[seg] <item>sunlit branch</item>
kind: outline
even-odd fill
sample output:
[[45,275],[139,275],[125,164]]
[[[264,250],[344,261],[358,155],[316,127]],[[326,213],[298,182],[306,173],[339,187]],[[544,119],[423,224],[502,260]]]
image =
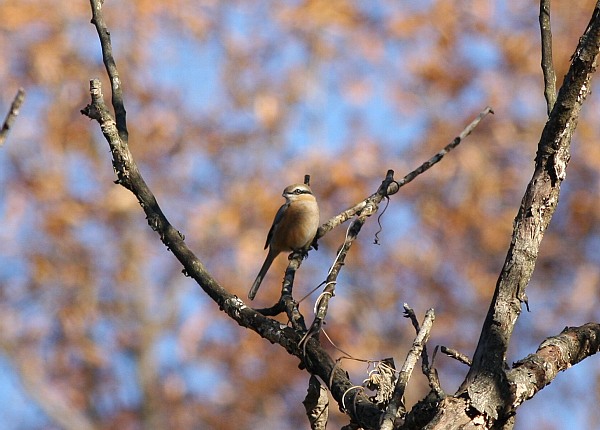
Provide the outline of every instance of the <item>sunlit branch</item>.
[[450,357],[468,366],[471,366],[472,362],[470,358],[464,354],[459,352],[454,349],[443,346],[441,348],[441,352]]
[[[468,125],[462,131],[456,138],[428,160],[396,182],[398,186],[395,191],[390,190],[387,195],[393,195],[403,186],[407,184],[442,160],[446,154],[459,145],[477,126],[486,115],[493,112],[492,108],[488,106]],[[329,231],[361,212],[371,199],[376,198],[377,192],[367,198],[329,220],[320,227],[317,235],[316,240],[323,236]]]
[[556,102],[542,133],[538,147],[533,176],[523,196],[519,210],[514,222],[512,238],[480,336],[469,372],[459,391],[462,395],[467,391],[472,405],[479,412],[495,419],[500,411],[509,392],[504,373],[506,354],[515,324],[521,311],[521,302],[527,304],[526,288],[534,270],[541,242],[557,206],[562,182],[565,178],[567,165],[570,158],[570,145],[572,136],[577,124],[581,107],[591,88],[590,81],[596,69],[596,63],[600,49],[600,7],[597,3],[589,24],[574,53],[569,71],[558,94]]
[[422,324],[403,365],[400,370],[392,398],[385,412],[380,430],[392,430],[394,421],[398,415],[405,412],[405,408],[403,402],[404,393],[415,366],[429,337],[432,326],[435,319],[435,314],[433,309],[429,309],[426,313]]
[[104,20],[102,9],[104,0],[90,0],[92,12],[92,22],[97,30],[101,45],[103,57],[103,62],[109,77],[112,91],[112,103],[115,113],[116,125],[120,136],[123,141],[127,142],[128,138],[128,134],[126,122],[126,112],[123,99],[122,85],[113,55],[110,34]]
[[560,335],[548,338],[541,344],[535,354],[531,354],[513,365],[513,369],[508,372],[508,380],[513,387],[512,392],[516,394],[513,402],[515,406],[534,396],[537,392],[552,382],[560,372],[599,352],[600,348],[600,324],[594,323],[589,323],[579,327],[568,327],[563,330]]

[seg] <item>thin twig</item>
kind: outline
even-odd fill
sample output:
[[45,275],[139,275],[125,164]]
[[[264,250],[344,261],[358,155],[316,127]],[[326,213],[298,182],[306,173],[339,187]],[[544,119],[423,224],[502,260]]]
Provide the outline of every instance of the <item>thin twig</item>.
[[[488,106],[468,125],[462,131],[456,138],[436,154],[417,168],[406,175],[399,181],[395,182],[395,187],[388,190],[386,196],[390,196],[398,192],[399,188],[407,184],[439,162],[449,152],[460,144],[478,125],[485,116],[493,112],[492,108]],[[315,241],[322,237],[331,230],[361,212],[367,206],[371,199],[376,198],[377,192],[367,198],[329,220],[319,228]]]
[[552,52],[552,35],[551,30],[550,7],[551,0],[540,0],[540,9],[539,20],[541,35],[541,67],[543,72],[544,82],[544,94],[547,106],[547,113],[549,117],[556,100],[556,76],[553,63]]
[[397,186],[393,176],[394,174],[393,170],[388,170],[385,178],[378,189],[367,201],[367,203],[360,213],[357,219],[352,222],[348,228],[344,242],[340,248],[333,264],[330,269],[325,284],[324,292],[319,297],[315,306],[315,317],[308,331],[306,332],[299,345],[304,349],[309,339],[318,334],[324,322],[327,312],[329,301],[335,294],[335,286],[337,282],[337,278],[343,266],[347,254],[357,237],[367,218],[378,211],[379,205],[383,198],[387,196],[389,192],[397,190]]
[[7,114],[1,130],[0,131],[0,147],[3,145],[14,122],[19,113],[20,108],[24,100],[25,96],[25,92],[23,88],[19,88],[14,98],[9,111]]
[[491,107],[487,106],[480,114],[451,142],[440,151],[416,169],[408,174],[398,182],[400,188],[413,180],[418,176],[428,170],[434,165],[441,161],[444,156],[458,145],[474,130],[484,117],[490,113],[494,113]]
[[112,103],[115,114],[116,125],[120,137],[124,142],[128,142],[128,134],[126,122],[126,112],[123,99],[122,85],[112,51],[112,47],[110,33],[104,21],[103,15],[101,11],[104,1],[102,0],[90,0],[92,12],[92,23],[96,28],[101,44],[103,58],[103,62],[110,80],[112,95]]
[[439,349],[437,344],[433,352],[431,360],[431,364],[429,368],[429,371],[427,375],[428,382],[431,389],[438,397],[442,398],[446,396],[446,395],[442,388],[437,371],[434,366],[435,366],[435,362],[437,355]]
[[405,412],[403,401],[404,393],[410,377],[423,348],[428,340],[433,323],[435,319],[435,314],[433,309],[429,309],[426,313],[423,322],[404,363],[400,371],[392,399],[385,412],[380,429],[383,430],[392,430],[394,421],[397,416]]
[[[416,333],[418,334],[420,330],[420,326],[417,319],[416,315],[413,309],[406,303],[403,304],[404,312],[404,316],[410,319],[412,324],[415,329]],[[427,350],[424,344],[423,350],[421,354],[422,358],[422,371],[425,376],[428,376],[430,370]]]
[[469,366],[471,366],[472,362],[470,358],[467,356],[451,348],[445,347],[446,346],[441,346],[441,352],[450,357],[455,359],[460,362]]

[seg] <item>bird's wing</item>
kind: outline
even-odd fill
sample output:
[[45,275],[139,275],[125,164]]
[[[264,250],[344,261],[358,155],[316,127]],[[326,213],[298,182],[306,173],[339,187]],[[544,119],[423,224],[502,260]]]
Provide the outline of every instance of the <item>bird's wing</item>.
[[289,205],[287,202],[281,206],[277,212],[271,227],[268,233],[264,249],[267,249],[270,243],[273,236],[274,232],[277,227],[277,226],[281,221]]

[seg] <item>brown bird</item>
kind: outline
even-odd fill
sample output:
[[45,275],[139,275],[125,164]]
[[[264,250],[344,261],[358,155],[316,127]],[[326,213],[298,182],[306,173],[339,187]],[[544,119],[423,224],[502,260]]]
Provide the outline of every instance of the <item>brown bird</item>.
[[268,233],[265,248],[269,248],[266,258],[248,294],[249,299],[253,300],[260,286],[263,279],[276,257],[282,252],[300,251],[309,247],[315,237],[319,224],[319,211],[317,202],[309,186],[304,184],[294,184],[285,188],[282,195],[287,200],[279,209],[275,216],[273,223]]

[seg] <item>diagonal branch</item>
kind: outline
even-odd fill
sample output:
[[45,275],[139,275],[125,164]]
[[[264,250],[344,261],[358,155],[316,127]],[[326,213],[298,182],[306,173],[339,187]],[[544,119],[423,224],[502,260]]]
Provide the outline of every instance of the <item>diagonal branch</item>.
[[405,408],[403,402],[403,396],[410,378],[413,370],[429,338],[435,317],[434,309],[429,309],[426,313],[423,321],[411,348],[401,369],[396,384],[392,398],[384,414],[382,424],[380,430],[392,430],[394,421],[398,415],[405,413]]
[[330,269],[325,284],[324,292],[319,296],[315,305],[315,317],[309,329],[301,340],[301,346],[311,337],[316,336],[320,331],[326,317],[329,301],[335,294],[335,286],[340,272],[345,262],[345,259],[350,249],[360,232],[368,217],[377,212],[381,201],[390,194],[396,193],[398,189],[398,185],[393,176],[395,171],[389,169],[385,178],[376,192],[366,200],[366,204],[362,209],[359,216],[349,226],[344,242],[337,253],[336,259]]
[[563,330],[560,335],[548,338],[541,344],[535,354],[531,354],[513,365],[513,369],[508,372],[507,376],[515,397],[513,403],[515,407],[532,397],[540,390],[552,382],[559,372],[563,371],[600,351],[600,324],[594,323],[589,323],[579,327],[568,327]]
[[[199,285],[219,306],[226,313],[241,326],[251,329],[264,338],[283,347],[287,352],[299,358],[310,373],[318,376],[327,383],[329,389],[338,403],[342,404],[344,393],[354,386],[343,369],[339,367],[318,342],[310,342],[304,351],[298,347],[300,335],[290,327],[282,326],[280,322],[264,316],[249,307],[241,300],[224,289],[208,272],[202,263],[185,244],[183,236],[169,222],[160,208],[153,194],[142,177],[127,144],[118,128],[117,123],[112,117],[104,101],[100,81],[96,78],[90,82],[91,103],[80,112],[98,122],[111,150],[118,183],[128,189],[136,196],[146,215],[149,224],[159,235],[161,240],[180,262],[184,268],[184,273],[196,280]],[[363,392],[357,392],[354,396],[353,409],[348,412],[354,420],[369,428],[377,426],[380,411]],[[111,59],[110,38],[100,38],[108,71],[115,61]],[[100,8],[95,11],[96,22],[102,22]]]
[[506,354],[514,326],[521,311],[521,302],[527,303],[526,288],[532,275],[542,239],[556,208],[570,155],[570,141],[577,124],[582,104],[590,90],[590,82],[600,50],[600,1],[596,6],[589,24],[574,53],[569,71],[559,92],[556,102],[542,133],[538,147],[533,177],[528,185],[515,220],[511,242],[473,358],[473,364],[458,393],[467,393],[475,409],[496,419],[508,394],[504,370]]
[[14,98],[9,111],[6,116],[4,122],[0,131],[0,147],[3,145],[8,135],[8,133],[14,122],[19,113],[20,108],[24,100],[25,96],[25,92],[23,88],[19,88]]
[[[398,186],[393,190],[389,190],[388,195],[392,195],[398,192],[399,188],[407,184],[442,160],[445,155],[460,144],[478,125],[484,117],[493,112],[492,108],[488,106],[469,124],[463,129],[459,135],[455,138],[441,150],[414,170],[404,176],[401,180],[397,181]],[[361,213],[378,195],[378,191],[352,207],[333,217],[320,227],[316,236],[315,241],[322,237],[331,230],[356,215]]]

